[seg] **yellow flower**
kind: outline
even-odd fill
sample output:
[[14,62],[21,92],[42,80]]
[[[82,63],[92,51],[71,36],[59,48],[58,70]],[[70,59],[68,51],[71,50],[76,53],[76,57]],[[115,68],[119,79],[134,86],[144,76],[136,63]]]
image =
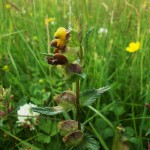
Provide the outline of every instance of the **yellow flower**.
[[37,82],[42,83],[45,81],[43,79],[38,79],[40,80]]
[[67,31],[64,27],[60,27],[60,29],[59,27],[55,33],[54,32],[54,37],[61,40],[66,40]]
[[55,20],[55,18],[46,18],[45,21],[46,26],[48,23],[56,21]]
[[9,69],[10,68],[6,65],[5,64],[2,68],[2,70],[3,70],[7,72]]
[[137,43],[132,42],[128,45],[130,46],[126,48],[126,52],[127,51],[132,53],[139,50],[140,46],[140,42],[135,42]]
[[31,16],[33,16],[33,13],[31,12],[28,14]]
[[10,4],[6,4],[5,7],[6,9],[10,9],[11,7],[11,5]]
[[61,47],[64,46],[65,42],[63,40],[57,39],[57,46]]

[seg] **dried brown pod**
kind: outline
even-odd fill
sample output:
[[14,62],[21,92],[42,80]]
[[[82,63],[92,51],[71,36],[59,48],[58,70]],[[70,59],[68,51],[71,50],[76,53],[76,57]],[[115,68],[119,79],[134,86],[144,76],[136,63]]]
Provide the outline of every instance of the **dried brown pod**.
[[84,135],[82,131],[80,130],[78,130],[74,132],[65,136],[63,139],[63,141],[65,144],[65,145],[69,147],[76,146],[79,144],[80,144],[80,143],[83,139],[83,135]]
[[68,110],[72,108],[76,105],[76,95],[71,91],[64,91],[64,92],[59,95],[58,95],[54,98],[58,105],[62,107],[67,110]]
[[58,123],[58,128],[60,132],[61,136],[65,136],[65,135],[69,134],[78,130],[78,122],[77,122],[73,120],[64,120],[66,121],[62,121]]
[[47,58],[45,58],[48,63],[48,64],[55,65],[65,65],[69,62],[68,61],[65,55],[58,53],[54,54],[53,57],[47,56],[45,57]]

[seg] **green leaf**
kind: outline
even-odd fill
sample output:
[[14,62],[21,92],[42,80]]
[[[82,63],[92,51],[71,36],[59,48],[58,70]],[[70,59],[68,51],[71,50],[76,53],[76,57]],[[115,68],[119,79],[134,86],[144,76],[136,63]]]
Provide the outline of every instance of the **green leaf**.
[[84,106],[88,106],[92,104],[101,94],[110,89],[108,86],[105,87],[97,89],[91,89],[87,90],[82,93],[81,93],[80,97],[81,105]]
[[36,138],[36,142],[37,141],[44,143],[50,143],[50,139],[51,141],[50,135],[47,135],[43,133],[42,133]]
[[150,135],[150,130],[149,128],[145,135],[146,136]]
[[29,89],[31,94],[34,95],[34,93],[36,90],[40,90],[41,89],[39,85],[40,84],[33,84],[29,87],[31,88]]
[[34,96],[38,99],[42,99],[43,97],[43,95],[41,91],[37,89],[38,90],[35,90],[33,94],[34,94]]
[[96,130],[92,124],[90,122],[90,125],[94,133],[104,148],[105,150],[109,150],[109,147],[108,149],[107,145],[101,136]]
[[114,132],[112,128],[108,127],[104,129],[101,134],[103,138],[104,139],[108,139],[109,137],[113,137],[114,136]]
[[125,136],[130,137],[134,136],[134,129],[130,127],[125,127]]
[[31,96],[30,101],[37,105],[40,105],[44,103],[40,100],[36,98],[32,97]]
[[54,136],[55,135],[59,132],[58,129],[58,123],[54,122],[52,122],[51,127],[51,129],[50,136]]
[[92,136],[85,134],[82,141],[77,147],[73,148],[73,150],[99,150],[100,148],[99,142],[92,137]]
[[120,116],[123,115],[124,111],[125,112],[124,106],[122,104],[118,103],[114,104],[110,109],[110,111],[112,111],[116,116]]
[[43,101],[47,101],[51,94],[51,92],[47,92],[43,94],[43,100],[42,98]]
[[44,132],[48,134],[50,134],[51,130],[51,124],[52,124],[51,120],[50,120],[43,118],[40,120],[39,128]]
[[32,107],[32,111],[40,113],[46,115],[50,115],[51,116],[62,113],[64,112],[63,108],[59,106],[55,106],[57,107]]
[[103,114],[91,106],[87,106],[92,110],[105,121],[115,132],[115,129],[111,121],[106,118]]

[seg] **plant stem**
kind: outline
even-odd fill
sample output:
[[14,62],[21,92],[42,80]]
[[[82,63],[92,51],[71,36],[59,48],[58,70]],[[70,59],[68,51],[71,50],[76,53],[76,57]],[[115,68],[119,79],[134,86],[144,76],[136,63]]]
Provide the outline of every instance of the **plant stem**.
[[[80,117],[80,101],[79,94],[80,88],[79,81],[80,80],[76,81],[76,100],[77,114],[78,126],[78,130],[81,130]],[[80,65],[82,65],[83,57],[82,41],[82,30],[81,21],[80,23],[80,30],[78,35],[78,39],[80,44],[80,51],[79,55],[80,61]]]
[[80,80],[76,81],[76,102],[77,114],[78,128],[78,130],[81,130],[80,119],[80,107],[79,94],[79,81]]

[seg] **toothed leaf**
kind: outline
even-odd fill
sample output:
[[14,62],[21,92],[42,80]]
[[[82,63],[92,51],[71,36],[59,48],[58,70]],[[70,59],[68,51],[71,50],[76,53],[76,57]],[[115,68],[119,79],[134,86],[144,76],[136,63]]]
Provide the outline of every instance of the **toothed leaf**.
[[97,89],[91,89],[87,90],[82,93],[81,93],[80,97],[80,101],[82,106],[88,106],[92,104],[100,95],[110,89],[108,86],[105,87]]
[[57,107],[35,107],[33,108],[32,106],[32,111],[37,112],[41,114],[53,116],[54,115],[59,114],[64,112],[63,108],[59,106],[55,106]]

